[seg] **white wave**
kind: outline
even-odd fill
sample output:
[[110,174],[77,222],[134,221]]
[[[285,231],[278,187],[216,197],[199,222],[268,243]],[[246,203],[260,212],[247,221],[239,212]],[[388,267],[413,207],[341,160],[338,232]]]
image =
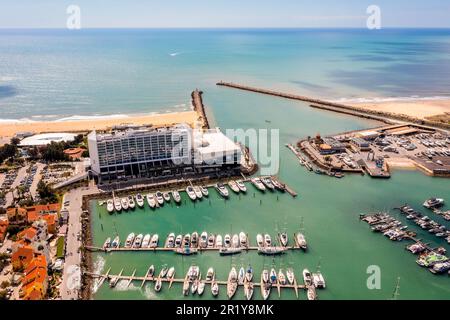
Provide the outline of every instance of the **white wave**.
[[[102,256],[98,255],[93,265],[93,273],[97,274],[101,274],[104,269],[106,261]],[[96,293],[99,288],[100,283],[101,279],[100,278],[96,278],[94,281],[92,290],[94,294],[95,293]]]
[[181,54],[181,52],[176,52],[168,54],[173,57],[177,56]]
[[61,118],[54,121],[56,122],[79,121],[100,120],[115,119],[128,118],[129,116],[130,115],[120,114],[115,114],[113,115],[93,115],[87,116],[75,115],[67,117]]
[[35,121],[27,118],[24,118],[20,119],[0,119],[0,124],[19,124],[30,123],[37,122]]
[[371,103],[392,102],[400,102],[427,101],[431,100],[435,101],[444,100],[449,100],[450,96],[440,96],[422,97],[412,95],[414,96],[402,97],[371,97],[349,98],[343,98],[332,100],[332,102],[341,103]]

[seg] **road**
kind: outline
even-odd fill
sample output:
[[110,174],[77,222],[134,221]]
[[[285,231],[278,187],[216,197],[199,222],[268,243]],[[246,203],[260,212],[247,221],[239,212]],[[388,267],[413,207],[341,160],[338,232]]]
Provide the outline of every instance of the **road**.
[[26,177],[27,175],[27,169],[31,166],[27,165],[19,169],[16,179],[11,186],[11,188],[12,192],[8,192],[5,197],[6,202],[5,207],[7,207],[11,205],[13,201],[13,193],[15,189],[20,183],[20,181]]
[[37,169],[36,173],[34,177],[32,185],[30,187],[30,193],[33,198],[34,199],[35,199],[37,192],[37,186],[42,177],[41,173],[43,169],[45,166],[45,164],[41,163],[36,163]]
[[78,299],[79,291],[81,287],[81,271],[80,267],[81,263],[81,254],[80,250],[82,243],[81,234],[82,222],[81,224],[82,208],[82,197],[88,195],[100,192],[92,182],[89,188],[85,187],[74,189],[65,194],[64,202],[70,202],[67,207],[69,214],[66,239],[66,251],[62,283],[60,287],[60,295],[62,300],[74,300]]

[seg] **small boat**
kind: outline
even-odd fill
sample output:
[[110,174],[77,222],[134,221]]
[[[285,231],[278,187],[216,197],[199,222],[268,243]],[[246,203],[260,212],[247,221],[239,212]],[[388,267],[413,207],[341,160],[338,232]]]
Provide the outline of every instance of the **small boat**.
[[245,280],[245,270],[242,266],[239,270],[238,277],[238,283],[239,285],[243,285]]
[[269,283],[269,274],[268,270],[263,270],[261,275],[261,279],[263,283]]
[[156,200],[154,195],[150,193],[146,195],[147,202],[150,207],[151,208],[155,208],[156,206]]
[[303,279],[306,286],[311,286],[312,282],[312,278],[311,274],[308,269],[304,269],[302,273],[303,275]]
[[199,282],[200,281],[196,280],[192,283],[191,289],[191,293],[194,294],[197,292]]
[[155,194],[157,203],[161,206],[164,204],[164,198],[162,192],[158,191]]
[[179,247],[175,248],[174,252],[178,254],[190,256],[189,255],[197,254],[198,253],[198,249],[197,248],[183,247]]
[[161,269],[159,274],[159,278],[165,278],[167,274],[169,269],[168,268],[165,264],[162,269]]
[[292,285],[294,284],[295,276],[294,272],[292,268],[288,268],[286,272],[288,282],[290,282],[288,283]]
[[236,293],[237,287],[237,273],[235,268],[233,266],[229,274],[227,284],[227,295],[230,300],[234,295]]
[[261,276],[261,286],[260,284],[261,293],[263,300],[267,300],[270,294],[271,289],[271,285],[269,281],[269,274],[267,270],[263,270]]
[[103,245],[103,249],[106,249],[111,247],[111,239],[109,236],[105,241]]
[[224,247],[227,248],[231,247],[231,236],[228,234],[227,233],[224,237]]
[[227,198],[229,197],[229,192],[225,185],[221,183],[217,183],[215,186],[215,187],[218,192],[222,197]]
[[166,241],[166,245],[164,245],[168,248],[174,248],[175,246],[175,235],[174,233],[170,233]]
[[237,180],[236,183],[240,191],[245,193],[247,190],[247,189],[243,181],[239,180]]
[[245,281],[247,282],[251,282],[253,278],[253,270],[251,266],[249,264],[248,266],[245,273]]
[[134,198],[132,195],[129,195],[128,198],[129,208],[131,209],[135,209],[136,206]]
[[265,177],[261,178],[262,183],[267,187],[265,188],[271,189],[269,190],[274,190],[275,188],[275,186],[274,186],[270,177]]
[[125,244],[125,248],[130,248],[132,247],[135,236],[135,234],[133,233],[131,233],[127,236]]
[[235,249],[236,248],[240,247],[239,242],[239,236],[236,234],[234,234],[232,238],[232,245]]
[[208,237],[207,246],[209,248],[214,248],[215,244],[215,236],[212,234],[211,233]]
[[206,277],[206,281],[211,281],[215,279],[215,273],[214,268],[210,267],[207,272]]
[[244,293],[246,297],[247,300],[251,300],[252,297],[254,292],[254,284],[251,282],[246,282],[244,285]]
[[132,247],[135,248],[141,248],[142,241],[144,236],[142,235],[144,234],[139,234],[139,236],[138,234],[134,240],[133,245]]
[[277,282],[277,274],[274,268],[272,268],[270,272],[270,276],[269,277],[270,281],[272,284],[276,284]]
[[110,284],[110,288],[114,288],[117,284],[119,280],[119,277],[111,277],[110,279],[109,286]]
[[172,196],[175,202],[177,203],[181,203],[181,197],[178,191],[174,190],[172,192]]
[[158,246],[159,238],[158,234],[154,234],[151,238],[151,239],[150,243],[149,248],[156,248]]
[[207,246],[208,239],[208,235],[206,231],[205,231],[201,233],[199,243],[199,247],[202,248],[206,248]]
[[257,243],[258,247],[263,247],[264,245],[264,239],[262,235],[260,234],[258,234],[256,238],[257,239]]
[[170,193],[169,192],[165,192],[164,191],[163,196],[164,201],[169,202],[171,201]]
[[128,210],[129,207],[129,203],[127,198],[122,198],[121,201],[121,205],[123,210]]
[[196,248],[198,245],[198,237],[199,237],[197,232],[193,232],[191,236],[191,247],[192,247]]
[[115,211],[120,212],[122,209],[121,200],[118,198],[117,197],[114,201],[114,207]]
[[265,185],[262,182],[260,178],[252,178],[251,181],[256,188],[261,191],[265,191],[266,189]]
[[190,234],[186,234],[183,239],[183,241],[182,246],[184,247],[188,247],[190,246],[191,238]]
[[223,246],[223,242],[222,237],[221,235],[217,235],[216,237],[216,241],[215,245],[217,248],[221,248]]
[[142,243],[141,247],[143,248],[147,248],[149,246],[151,238],[151,235],[150,234],[146,234],[143,239],[142,242]]
[[240,189],[236,182],[234,180],[230,180],[228,183],[228,185],[233,192],[238,193],[240,192]]
[[197,199],[196,193],[195,192],[192,186],[189,186],[186,188],[186,192],[191,200],[194,201]]
[[230,255],[237,254],[242,252],[242,248],[241,248],[223,247],[219,249],[219,254],[222,255]]
[[114,201],[112,199],[108,199],[107,202],[107,209],[108,213],[113,213],[114,211]]
[[159,292],[160,291],[162,287],[162,283],[161,278],[158,277],[156,280],[154,289],[155,289],[156,292]]
[[277,255],[285,253],[287,250],[287,248],[285,247],[275,247],[269,246],[271,247],[259,247],[258,249],[258,253],[266,255]]
[[281,285],[286,285],[287,281],[286,283],[286,278],[284,274],[282,269],[280,269],[278,275],[278,283]]
[[302,233],[297,233],[296,236],[296,238],[298,246],[304,250],[308,249],[307,248],[307,243],[305,237]]
[[316,288],[325,288],[326,286],[325,281],[320,271],[316,271],[318,272],[312,274],[312,278],[313,284]]
[[431,198],[427,200],[423,203],[424,208],[425,207],[431,209],[441,207],[444,203],[445,202],[444,199],[438,198]]
[[138,207],[143,208],[144,206],[144,199],[143,197],[139,192],[136,196],[136,202],[138,206]]
[[184,296],[187,296],[189,293],[189,289],[190,283],[188,278],[187,275],[183,283],[183,287],[182,291]]
[[197,199],[201,199],[203,196],[203,194],[200,187],[198,186],[194,186],[193,189],[195,193]]
[[314,286],[309,286],[307,290],[307,299],[311,301],[316,300],[317,298],[316,291]]
[[119,248],[120,246],[120,240],[119,236],[116,236],[112,242],[111,247],[112,248]]
[[271,178],[271,181],[275,188],[282,192],[285,192],[286,190],[286,186],[278,181],[277,179]]
[[200,186],[201,191],[203,196],[207,197],[209,196],[209,192],[207,188],[208,187],[202,186]]
[[265,246],[270,247],[272,245],[271,238],[269,234],[265,234],[264,237],[264,242]]
[[219,286],[217,282],[217,281],[214,280],[211,284],[211,292],[214,297],[216,297],[218,295],[219,291]]
[[200,294],[200,297],[203,293],[205,288],[206,283],[205,285],[205,282],[200,280],[198,284],[197,292],[199,296]]
[[282,246],[286,247],[288,243],[288,234],[285,232],[279,234],[279,239]]
[[240,246],[245,247],[247,246],[247,236],[244,232],[240,232],[239,237]]
[[148,277],[153,277],[155,272],[155,268],[154,265],[151,265],[148,270]]

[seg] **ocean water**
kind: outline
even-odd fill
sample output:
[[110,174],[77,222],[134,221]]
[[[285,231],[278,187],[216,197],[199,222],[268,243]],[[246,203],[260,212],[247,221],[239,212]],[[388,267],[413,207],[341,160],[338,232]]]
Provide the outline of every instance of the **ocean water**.
[[[176,267],[177,276],[183,277],[191,263],[199,264],[204,274],[210,265],[216,269],[218,278],[225,279],[231,266],[252,265],[258,278],[263,267],[293,267],[299,279],[304,267],[314,271],[319,264],[327,282],[327,289],[318,292],[320,299],[389,299],[400,276],[400,299],[450,299],[450,277],[435,276],[415,264],[416,257],[405,250],[406,243],[393,243],[381,235],[372,233],[367,224],[359,221],[359,212],[390,210],[427,242],[450,249],[448,245],[418,228],[391,209],[406,202],[423,211],[420,203],[432,196],[441,196],[450,201],[450,183],[448,179],[431,178],[414,171],[394,171],[391,180],[373,180],[366,176],[348,175],[342,180],[308,173],[284,145],[318,133],[323,135],[376,126],[377,122],[309,108],[308,104],[214,86],[217,81],[224,80],[289,91],[332,99],[381,99],[448,96],[450,80],[450,30],[382,30],[378,32],[359,30],[84,30],[78,32],[39,30],[0,30],[0,119],[30,120],[57,119],[181,110],[189,108],[190,92],[195,88],[202,88],[209,115],[214,124],[223,128],[280,129],[280,178],[300,194],[296,199],[281,193],[258,193],[250,184],[247,196],[232,195],[229,201],[222,201],[212,189],[210,199],[194,204],[183,194],[184,203],[179,207],[168,205],[156,211],[148,209],[111,215],[95,201],[91,203],[94,244],[101,246],[106,238],[118,233],[123,241],[130,232],[159,234],[162,239],[170,232],[180,234],[205,231],[222,234],[248,232],[254,244],[257,233],[269,233],[275,238],[277,228],[287,230],[290,236],[299,229],[302,218],[310,248],[309,252],[291,252],[281,257],[265,258],[253,252],[231,257],[221,257],[216,253],[206,253],[184,258],[170,253],[97,253],[93,255],[96,270],[117,273],[124,267],[124,274],[144,275],[149,265],[154,264],[158,269],[164,264]],[[157,295],[150,284],[141,290],[138,282],[127,288],[122,284],[112,290],[106,283],[94,293],[94,299],[182,299],[181,286],[175,284],[169,291],[166,284]],[[374,265],[381,268],[381,290],[369,290],[367,268]],[[284,290],[280,299],[295,299],[294,293]],[[190,296],[187,299],[211,299],[208,286],[202,298]],[[432,217],[450,227],[449,223],[430,213]],[[225,298],[225,288],[221,287],[220,298]],[[255,299],[261,299],[259,290],[255,290]],[[241,288],[235,298],[243,299]],[[274,291],[270,299],[279,299]],[[307,299],[302,292],[300,300]]]
[[212,93],[218,80],[234,81],[331,99],[368,99],[427,97],[448,97],[450,82],[450,30],[412,30],[390,29],[375,31],[351,29],[237,30],[120,30],[0,30],[0,120],[22,119],[33,120],[52,120],[76,116],[80,117],[182,110],[189,107],[189,93],[196,87],[203,89],[208,95]]

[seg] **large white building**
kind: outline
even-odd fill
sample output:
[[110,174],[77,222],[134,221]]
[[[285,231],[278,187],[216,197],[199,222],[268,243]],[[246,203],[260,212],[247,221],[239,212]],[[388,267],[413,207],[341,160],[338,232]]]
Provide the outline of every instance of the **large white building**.
[[146,178],[200,172],[213,168],[217,169],[226,166],[235,166],[240,164],[241,152],[240,148],[218,130],[212,130],[202,133],[193,132],[187,124],[181,124],[176,126],[161,128],[125,128],[106,133],[91,132],[88,136],[88,140],[91,163],[91,171],[101,181],[111,181],[119,179],[138,178]]

